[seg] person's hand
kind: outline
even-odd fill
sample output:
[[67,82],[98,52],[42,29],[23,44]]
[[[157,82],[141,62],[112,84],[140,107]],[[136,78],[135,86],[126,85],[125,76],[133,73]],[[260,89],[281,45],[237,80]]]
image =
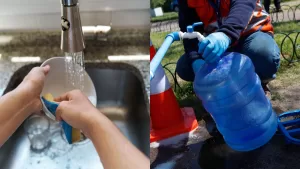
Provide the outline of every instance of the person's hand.
[[220,57],[228,48],[231,42],[231,39],[225,34],[221,32],[216,32],[209,35],[201,42],[199,42],[198,47],[199,45],[199,49],[198,51],[208,63],[212,63],[217,61]]
[[24,100],[28,101],[30,105],[31,113],[38,112],[42,109],[42,104],[40,100],[40,95],[42,91],[44,84],[45,79],[50,69],[50,66],[46,65],[48,66],[42,67],[36,67],[31,70],[23,80],[19,86],[17,88],[24,97]]
[[88,137],[90,137],[89,135],[89,131],[93,122],[94,119],[104,116],[96,109],[85,95],[79,90],[74,90],[67,93],[66,93],[59,97],[54,99],[54,101],[59,102],[60,102],[58,107],[56,111],[56,120],[60,121],[63,120],[73,127],[79,129]]

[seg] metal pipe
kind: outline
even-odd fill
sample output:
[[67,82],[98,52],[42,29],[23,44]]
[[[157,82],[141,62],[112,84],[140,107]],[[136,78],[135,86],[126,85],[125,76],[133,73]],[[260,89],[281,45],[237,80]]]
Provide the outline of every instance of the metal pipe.
[[165,40],[162,45],[157,52],[150,63],[150,80],[152,80],[157,69],[165,55],[171,44],[175,41],[179,41],[180,39],[179,33],[178,32],[174,32],[167,35]]

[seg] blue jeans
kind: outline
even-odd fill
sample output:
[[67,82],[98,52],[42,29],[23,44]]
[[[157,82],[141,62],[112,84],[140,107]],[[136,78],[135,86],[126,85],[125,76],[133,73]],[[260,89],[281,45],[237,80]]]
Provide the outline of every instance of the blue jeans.
[[[267,83],[271,80],[275,78],[280,65],[280,52],[279,48],[274,39],[270,34],[258,31],[240,39],[239,40],[237,45],[227,50],[229,52],[236,52],[241,53],[249,57],[252,61],[256,72],[260,78],[263,83]],[[176,71],[179,76],[184,80],[189,81],[193,81],[195,76],[192,67],[192,61],[187,54],[183,54],[185,55],[181,56],[177,63]]]

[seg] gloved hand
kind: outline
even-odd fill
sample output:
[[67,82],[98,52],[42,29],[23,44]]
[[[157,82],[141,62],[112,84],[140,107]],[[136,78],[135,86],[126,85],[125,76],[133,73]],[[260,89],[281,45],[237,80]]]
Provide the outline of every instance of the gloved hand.
[[225,34],[221,32],[215,32],[206,37],[203,41],[198,44],[199,48],[198,52],[201,53],[206,62],[212,63],[218,60],[223,53],[227,50],[231,42],[231,39]]

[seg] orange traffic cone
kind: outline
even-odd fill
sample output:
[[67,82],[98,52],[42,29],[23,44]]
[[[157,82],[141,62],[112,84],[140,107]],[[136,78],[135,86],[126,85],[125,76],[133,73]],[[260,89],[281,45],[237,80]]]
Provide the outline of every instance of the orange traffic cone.
[[[173,92],[169,82],[165,74],[163,67],[160,65],[157,69],[153,78],[150,83],[150,111],[151,121],[150,138],[150,142],[153,142],[172,137],[174,136],[192,131],[198,127],[198,123],[195,117],[193,108],[184,108],[180,109],[179,105]],[[150,60],[152,60],[156,52],[154,47],[150,39]]]

